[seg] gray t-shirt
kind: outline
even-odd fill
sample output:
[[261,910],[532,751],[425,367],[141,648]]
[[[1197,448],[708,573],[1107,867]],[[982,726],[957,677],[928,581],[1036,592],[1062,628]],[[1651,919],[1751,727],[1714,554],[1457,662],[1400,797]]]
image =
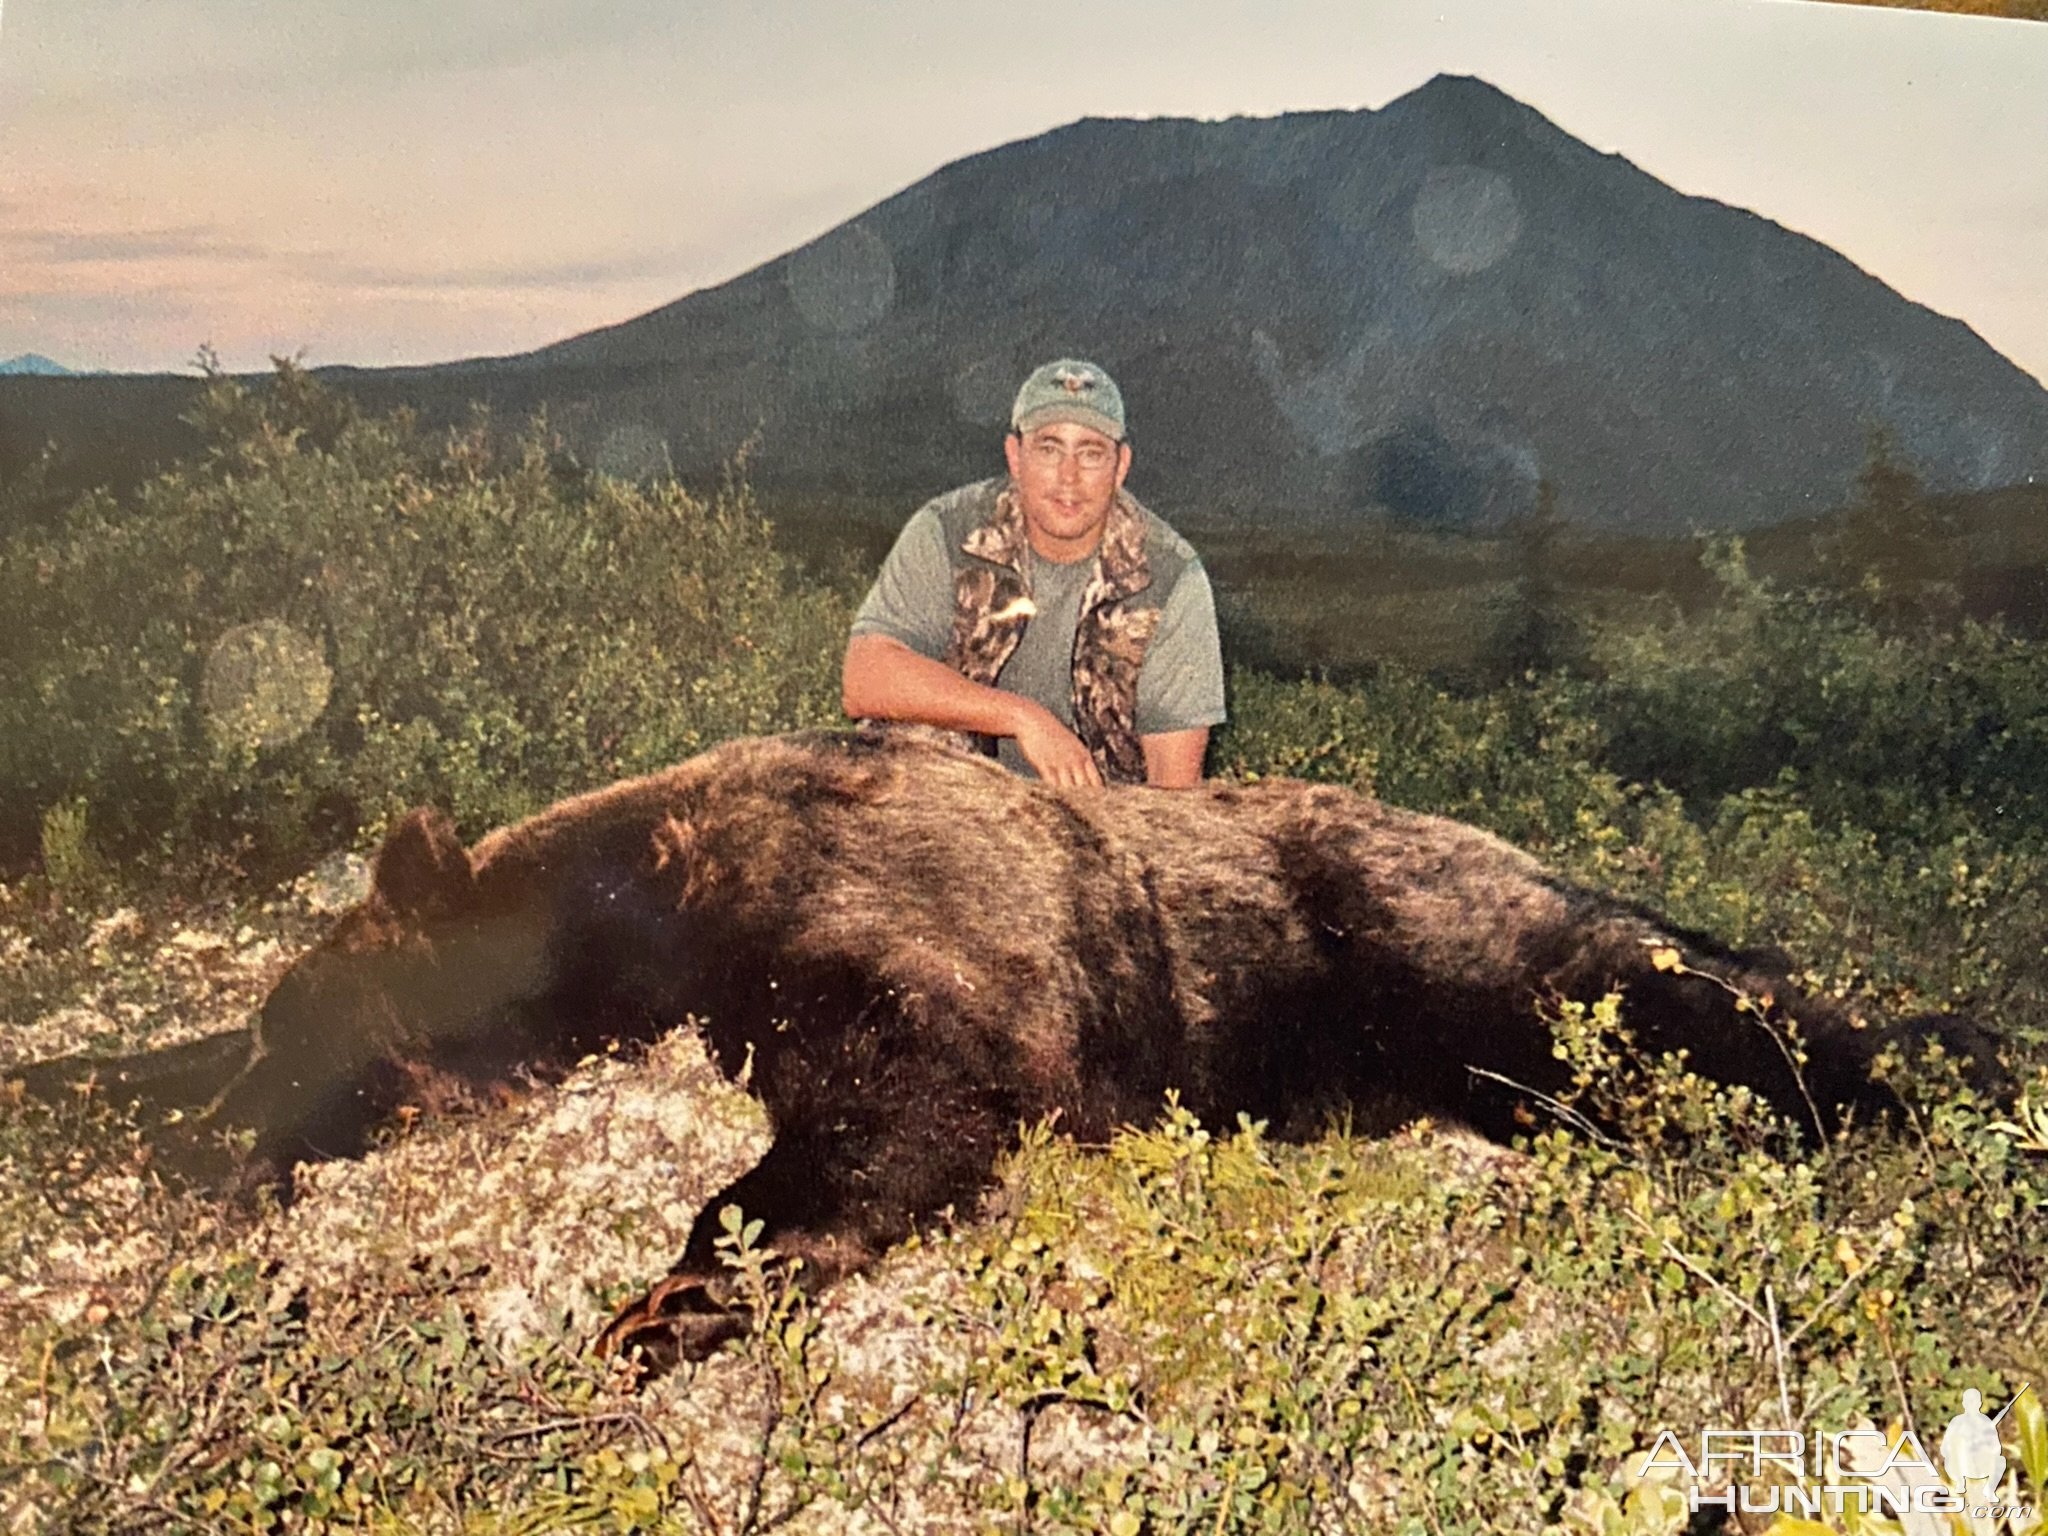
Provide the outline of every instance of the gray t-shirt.
[[[1163,602],[1159,624],[1148,646],[1138,680],[1135,726],[1140,736],[1219,725],[1226,718],[1220,649],[1211,587],[1199,560],[1191,558]],[[951,558],[937,511],[927,506],[908,521],[853,622],[852,634],[885,634],[927,657],[943,661],[950,641],[955,598]],[[1065,565],[1032,553],[1030,578],[1036,611],[997,680],[997,687],[1034,699],[1072,729],[1072,655],[1081,601],[1098,562],[1093,557]],[[1012,738],[1000,738],[997,751],[1003,764],[1028,777],[1032,772]]]

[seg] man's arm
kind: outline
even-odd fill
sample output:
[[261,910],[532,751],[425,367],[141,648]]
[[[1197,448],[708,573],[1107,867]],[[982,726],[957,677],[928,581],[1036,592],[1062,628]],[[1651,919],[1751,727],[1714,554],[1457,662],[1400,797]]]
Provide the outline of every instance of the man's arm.
[[973,682],[944,663],[931,659],[888,635],[856,634],[849,642],[843,669],[842,704],[849,717],[911,721],[986,735],[1015,737],[1019,750],[1041,778],[1060,786],[1101,785],[1101,775],[1085,746],[1048,710],[1027,697]]
[[1148,785],[1169,788],[1188,788],[1201,783],[1210,730],[1206,725],[1189,729],[1141,736],[1140,741],[1146,765]]
[[1019,716],[1031,700],[973,682],[943,662],[926,657],[900,641],[881,633],[854,634],[847,647],[842,678],[842,705],[850,717],[913,721],[943,728],[997,736],[1016,736]]
[[1225,718],[1223,678],[1212,591],[1199,561],[1185,570],[1167,600],[1138,681],[1136,720],[1149,785],[1185,789],[1201,782],[1210,729]]

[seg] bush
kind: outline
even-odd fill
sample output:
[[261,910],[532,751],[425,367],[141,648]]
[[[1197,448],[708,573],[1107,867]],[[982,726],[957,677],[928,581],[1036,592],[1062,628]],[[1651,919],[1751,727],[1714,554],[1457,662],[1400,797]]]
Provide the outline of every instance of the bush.
[[267,390],[216,378],[198,414],[208,454],[149,483],[129,502],[91,495],[54,530],[18,530],[0,548],[0,606],[10,613],[0,700],[0,848],[32,849],[42,810],[82,795],[94,808],[95,834],[105,851],[229,849],[262,865],[303,859],[412,802],[437,802],[472,831],[509,820],[565,794],[674,761],[728,736],[836,719],[837,665],[847,613],[840,595],[794,582],[746,488],[733,484],[707,502],[669,483],[643,488],[578,471],[553,455],[544,423],[501,443],[485,423],[432,442],[404,416],[366,418],[283,363]]
[[39,842],[41,870],[52,894],[61,902],[89,904],[95,893],[101,870],[89,839],[89,807],[83,798],[70,798],[51,805],[41,817]]
[[[831,1529],[849,1511],[888,1527],[1112,1531],[1680,1529],[1675,1489],[1625,1474],[1659,1425],[1930,1422],[1965,1383],[2041,1381],[2048,1077],[2003,1118],[1952,1085],[1901,1086],[1903,1134],[1799,1148],[1754,1100],[1635,1057],[1613,1001],[1556,1018],[1578,1089],[1518,1157],[1421,1128],[1396,1140],[1277,1145],[1258,1126],[1200,1127],[1181,1111],[1093,1150],[1031,1132],[994,1217],[903,1258],[933,1285],[938,1358],[896,1396],[859,1377],[860,1344],[779,1288],[740,1215],[725,1243],[757,1322],[751,1338],[677,1389],[682,1403],[739,1383],[747,1409],[692,1437],[587,1364],[566,1322],[509,1351],[481,1323],[477,1278],[422,1252],[296,1278],[211,1240],[139,1289],[25,1326],[0,1385],[0,1518],[80,1529]],[[114,854],[229,848],[251,863],[303,858],[404,803],[437,800],[474,829],[732,735],[833,720],[846,602],[794,580],[743,487],[706,499],[584,475],[552,453],[544,425],[501,443],[487,425],[429,442],[404,417],[365,418],[285,366],[267,391],[217,381],[202,414],[212,450],[121,503],[102,495],[0,546],[0,661],[0,833],[70,902],[101,895]],[[1391,667],[1351,688],[1240,671],[1214,761],[1226,773],[1321,778],[1494,828],[1586,880],[1738,942],[1788,944],[1816,986],[1914,1008],[1970,1002],[2013,1037],[2048,1019],[2047,671],[2040,648],[1988,628],[1881,628],[1860,609],[1756,584],[1729,558],[1725,606],[1666,630],[1598,635],[1589,672],[1460,696]],[[113,1215],[57,1136],[19,1113],[0,1122],[0,1241],[11,1277]],[[176,1257],[209,1218],[136,1168],[121,1175]],[[2048,1425],[2022,1404],[2022,1487],[2038,1500],[2048,1478]],[[80,980],[78,995],[119,1014],[126,997]],[[1,931],[10,956],[64,951]],[[90,975],[107,936],[65,957]],[[1022,1437],[969,1433],[991,1414]]]
[[1815,592],[1782,591],[1749,575],[1738,542],[1712,556],[1724,588],[1721,604],[1666,626],[1607,631],[1598,638],[1592,659],[1601,676],[1586,705],[1604,726],[1608,763],[1625,778],[1669,784],[1697,806],[1761,786],[1791,783],[1818,821],[1867,827],[1888,845],[1993,825],[2003,841],[2048,842],[2048,647],[1980,623],[1886,631],[1852,602]]

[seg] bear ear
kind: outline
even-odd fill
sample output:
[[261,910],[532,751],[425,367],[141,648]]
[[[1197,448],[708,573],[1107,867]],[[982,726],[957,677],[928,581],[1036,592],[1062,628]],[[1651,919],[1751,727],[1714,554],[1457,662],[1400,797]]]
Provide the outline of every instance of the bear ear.
[[444,915],[460,909],[469,899],[475,874],[470,858],[447,815],[422,807],[411,812],[390,832],[376,858],[372,889],[397,915],[412,917]]

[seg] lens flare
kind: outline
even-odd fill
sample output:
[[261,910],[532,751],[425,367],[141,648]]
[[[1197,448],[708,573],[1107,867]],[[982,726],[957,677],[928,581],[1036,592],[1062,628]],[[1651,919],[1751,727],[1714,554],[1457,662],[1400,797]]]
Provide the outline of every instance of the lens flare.
[[819,331],[844,334],[865,330],[885,316],[894,301],[895,265],[886,241],[861,225],[848,225],[832,232],[790,257],[785,277],[794,304],[807,323]]
[[333,677],[317,642],[283,620],[270,619],[231,628],[220,636],[207,656],[201,683],[201,700],[209,733],[221,748],[252,753],[286,744],[303,734],[327,707]]
[[1414,203],[1411,220],[1418,249],[1431,263],[1457,276],[1473,274],[1493,266],[1513,248],[1521,232],[1522,216],[1517,196],[1506,177],[1475,165],[1439,167],[1429,173]]

